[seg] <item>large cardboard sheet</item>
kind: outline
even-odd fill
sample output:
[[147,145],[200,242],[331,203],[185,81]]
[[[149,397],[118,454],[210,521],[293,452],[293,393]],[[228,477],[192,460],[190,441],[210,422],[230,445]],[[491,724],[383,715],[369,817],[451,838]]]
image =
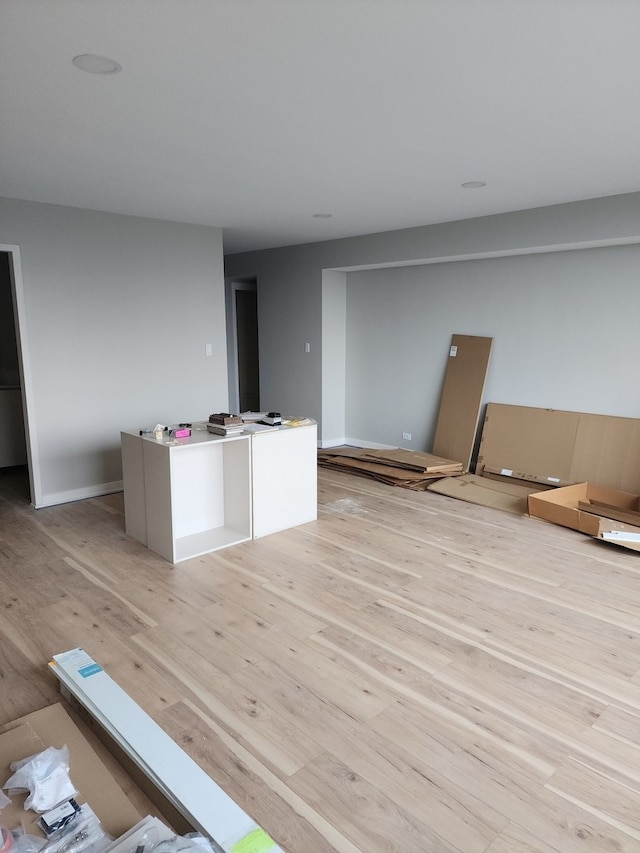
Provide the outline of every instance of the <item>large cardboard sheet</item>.
[[451,340],[443,390],[433,446],[433,454],[463,463],[465,471],[469,470],[475,445],[487,373],[493,342],[493,338],[454,334]]
[[423,452],[400,449],[370,450],[362,448],[342,447],[318,451],[318,464],[324,467],[351,473],[390,485],[415,490],[424,490],[433,479],[462,473],[463,467],[460,463]]
[[489,403],[486,411],[476,473],[490,473],[559,486],[582,482],[590,482],[627,492],[640,493],[640,419],[568,411]]
[[539,485],[526,486],[508,482],[501,482],[471,474],[454,477],[439,480],[435,483],[428,486],[428,490],[474,504],[501,510],[520,515],[527,515],[527,501],[528,495],[537,490]]

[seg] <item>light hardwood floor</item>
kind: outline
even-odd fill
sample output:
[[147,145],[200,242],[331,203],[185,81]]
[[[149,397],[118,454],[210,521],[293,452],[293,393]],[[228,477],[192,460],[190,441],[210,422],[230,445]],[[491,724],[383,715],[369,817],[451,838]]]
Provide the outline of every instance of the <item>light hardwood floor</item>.
[[172,567],[124,535],[122,494],[34,511],[10,474],[0,478],[0,723],[60,699],[46,664],[52,654],[82,645],[288,853],[401,851],[405,853],[599,853],[640,851],[640,556],[536,520],[469,505],[432,493],[414,493],[319,469],[319,521]]

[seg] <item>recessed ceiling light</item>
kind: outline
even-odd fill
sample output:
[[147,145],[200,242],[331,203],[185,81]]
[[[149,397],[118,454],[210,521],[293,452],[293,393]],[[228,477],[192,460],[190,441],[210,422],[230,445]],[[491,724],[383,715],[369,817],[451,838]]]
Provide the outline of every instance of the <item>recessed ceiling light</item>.
[[461,188],[472,189],[476,189],[484,187],[488,184],[483,181],[468,181],[461,184]]
[[78,68],[89,73],[106,75],[118,73],[122,70],[122,66],[117,62],[106,57],[90,54],[82,54],[73,58],[73,64]]
[[311,217],[318,219],[325,219],[332,218],[333,214],[329,213],[314,213]]

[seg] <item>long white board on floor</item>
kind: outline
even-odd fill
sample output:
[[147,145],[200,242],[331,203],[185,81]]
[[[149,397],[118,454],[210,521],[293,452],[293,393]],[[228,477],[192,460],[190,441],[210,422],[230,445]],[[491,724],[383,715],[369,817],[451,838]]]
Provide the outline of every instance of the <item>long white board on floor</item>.
[[241,847],[242,840],[254,834],[262,835],[264,853],[283,853],[258,826],[196,763],[102,668],[84,649],[77,648],[54,656],[50,666],[56,677],[148,777],[194,829],[208,837],[226,853],[233,853]]

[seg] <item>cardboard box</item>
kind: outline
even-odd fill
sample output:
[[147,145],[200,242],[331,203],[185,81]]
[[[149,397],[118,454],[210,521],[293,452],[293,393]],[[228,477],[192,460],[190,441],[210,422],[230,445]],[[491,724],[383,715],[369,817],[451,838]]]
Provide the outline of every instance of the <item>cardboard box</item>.
[[[529,495],[528,500],[529,515],[549,521],[597,537],[604,531],[601,524],[606,505],[624,512],[633,513],[640,512],[640,497],[635,494],[585,482]],[[598,513],[588,511],[580,506],[591,502],[598,505]],[[621,529],[615,525],[607,529]]]

